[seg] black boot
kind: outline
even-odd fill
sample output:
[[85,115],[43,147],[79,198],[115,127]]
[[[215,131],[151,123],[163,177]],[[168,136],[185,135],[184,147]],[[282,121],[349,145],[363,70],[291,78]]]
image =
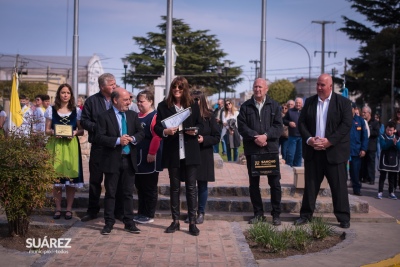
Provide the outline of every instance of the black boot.
[[197,219],[196,220],[196,224],[202,224],[204,221],[204,213],[199,213]]
[[175,221],[175,219],[171,224],[165,231],[165,233],[173,233],[177,230],[180,230],[180,226],[179,221]]
[[200,231],[196,226],[195,221],[191,221],[193,222],[190,222],[189,227],[189,233],[194,236],[198,236],[200,232]]

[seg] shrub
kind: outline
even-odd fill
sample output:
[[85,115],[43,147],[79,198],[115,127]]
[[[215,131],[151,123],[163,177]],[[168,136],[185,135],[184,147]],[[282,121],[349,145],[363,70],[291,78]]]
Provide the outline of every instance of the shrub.
[[9,137],[0,136],[0,204],[6,214],[8,222],[9,234],[12,236],[16,235],[25,236],[28,231],[31,213],[35,209],[42,208],[47,203],[46,194],[51,188],[52,183],[56,178],[56,174],[52,163],[54,158],[49,151],[45,149],[45,136],[41,134],[37,134],[31,133],[24,136],[17,131],[7,133]]
[[307,249],[313,239],[323,239],[334,234],[334,227],[327,224],[323,218],[316,216],[308,226],[288,226],[280,230],[276,227],[264,222],[258,222],[252,225],[248,230],[249,238],[261,246],[269,249],[269,251],[275,253],[282,252],[290,248],[297,249],[295,250],[303,251]]
[[314,217],[311,221],[309,225],[312,237],[316,239],[323,239],[329,236],[332,236],[334,232],[334,229],[332,225],[327,224],[323,218],[321,217]]

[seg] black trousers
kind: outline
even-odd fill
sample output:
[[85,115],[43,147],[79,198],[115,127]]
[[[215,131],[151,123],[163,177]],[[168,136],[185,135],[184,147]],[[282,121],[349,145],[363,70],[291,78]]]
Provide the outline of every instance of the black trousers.
[[[263,216],[264,214],[263,202],[262,201],[260,189],[260,176],[251,176],[251,155],[246,156],[247,165],[249,180],[249,189],[250,197],[253,207],[253,211],[255,216]],[[281,175],[268,175],[268,183],[270,187],[271,195],[271,204],[272,208],[271,215],[274,217],[280,215],[281,211],[281,200],[282,194],[280,181]]]
[[105,224],[110,225],[114,225],[115,221],[114,211],[118,192],[117,191],[120,184],[122,189],[123,208],[124,206],[123,215],[123,221],[125,225],[131,225],[133,222],[133,193],[135,181],[135,172],[130,159],[128,155],[127,157],[121,157],[121,166],[117,173],[105,173],[105,185],[106,191],[104,201],[104,214]]
[[310,220],[312,218],[315,208],[316,201],[324,175],[327,179],[331,190],[334,210],[334,214],[339,222],[350,222],[350,211],[347,187],[347,177],[346,162],[338,164],[330,164],[327,160],[326,151],[315,151],[315,155],[313,159],[309,161],[304,161],[305,173],[304,172],[305,182],[305,186],[301,209],[300,212],[300,217]]
[[138,198],[138,214],[140,214],[150,218],[154,218],[157,203],[158,199],[158,190],[157,183],[158,185],[159,172],[155,172],[147,174],[136,174],[135,181],[135,185],[137,190]]
[[[90,177],[89,178],[89,201],[87,213],[93,215],[97,215],[100,209],[100,199],[102,188],[103,176],[103,172],[100,171],[100,159],[102,151],[102,146],[97,146],[99,145],[92,144],[90,153],[89,166]],[[123,215],[123,205],[122,200],[120,197],[116,202],[115,215]],[[122,196],[122,189],[123,188],[119,187],[118,192],[118,196]]]
[[196,176],[197,169],[198,165],[186,165],[184,159],[180,161],[180,168],[168,168],[169,175],[170,181],[170,202],[172,217],[173,220],[179,220],[180,214],[180,189],[181,181],[185,182],[186,195],[186,199],[188,208],[188,214],[190,222],[196,221],[197,201]]
[[376,165],[375,167],[376,155],[376,151],[372,151],[368,150],[365,155],[362,159],[361,164],[361,170],[360,181],[367,182],[375,182],[375,171]]

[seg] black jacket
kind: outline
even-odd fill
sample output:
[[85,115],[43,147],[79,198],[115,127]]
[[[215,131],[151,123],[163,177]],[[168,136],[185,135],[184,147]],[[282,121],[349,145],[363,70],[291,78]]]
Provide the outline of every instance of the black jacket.
[[[352,126],[353,118],[350,100],[336,93],[332,92],[331,101],[330,99],[327,115],[325,134],[325,138],[327,138],[332,145],[326,149],[326,153],[327,159],[330,164],[339,164],[348,161],[350,154],[350,130]],[[306,141],[311,137],[316,137],[316,131],[317,110],[318,100],[318,95],[314,95],[306,99],[305,103],[300,115],[298,123],[298,127],[302,137],[303,148],[302,151],[303,157],[306,162],[314,159],[314,155],[316,151],[313,147],[306,144]]]
[[213,145],[218,144],[221,138],[218,125],[216,121],[214,115],[210,118],[201,120],[204,127],[202,134],[203,138],[203,142],[200,145],[201,164],[198,170],[197,176],[197,180],[202,181],[208,181],[212,182],[215,181],[214,160]]
[[[237,118],[238,120],[238,126],[239,134],[242,136],[245,155],[272,153],[279,153],[279,138],[282,134],[283,130],[282,116],[280,106],[277,102],[266,96],[265,103],[261,110],[261,119],[257,107],[255,106],[254,97],[244,102],[241,106],[239,114]],[[267,142],[267,146],[263,147],[259,147],[254,141],[254,136],[263,134],[266,133],[268,137]]]
[[368,121],[368,125],[370,130],[370,133],[368,145],[368,151],[376,151],[377,149],[377,141],[380,134],[380,123],[372,118]]
[[[158,136],[163,137],[163,149],[162,164],[164,168],[180,168],[179,147],[179,137],[178,133],[172,136],[164,137],[163,132],[164,128],[161,121],[177,113],[174,106],[169,108],[165,100],[158,104],[157,111],[156,125],[154,126],[154,130]],[[197,140],[197,136],[194,136],[183,133],[184,138],[185,160],[186,165],[201,165],[200,148]],[[194,127],[199,127],[199,134],[202,134],[203,129],[203,125],[201,122],[200,110],[198,104],[191,104],[192,113],[183,123],[183,128]]]
[[105,99],[101,92],[99,90],[99,92],[93,95],[86,99],[83,110],[82,111],[81,120],[80,122],[83,128],[88,131],[89,137],[88,141],[91,143],[95,143],[96,128],[97,118],[100,114],[106,111],[106,108]]
[[[98,120],[96,126],[96,137],[95,142],[103,147],[100,159],[100,167],[102,172],[107,173],[118,173],[121,163],[122,146],[120,145],[115,146],[118,137],[120,137],[120,130],[114,109],[111,108],[98,116]],[[129,136],[134,136],[137,143],[141,142],[145,136],[143,128],[139,120],[136,112],[129,110],[125,112],[127,125],[127,131]],[[136,145],[130,144],[130,159],[135,170],[137,173],[137,152]]]
[[[301,135],[298,129],[298,120],[301,112],[302,111],[295,108],[292,108],[288,110],[283,118],[283,122],[285,126],[289,126],[288,127],[289,136],[296,137],[301,137]],[[294,122],[296,123],[296,127],[290,127],[289,124],[290,122]]]

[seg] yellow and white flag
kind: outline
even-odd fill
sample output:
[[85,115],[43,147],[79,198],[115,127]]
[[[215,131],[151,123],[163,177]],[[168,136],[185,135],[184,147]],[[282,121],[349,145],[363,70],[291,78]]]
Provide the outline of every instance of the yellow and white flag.
[[12,131],[19,127],[20,127],[23,122],[23,114],[22,114],[20,102],[18,92],[18,74],[14,72],[13,76],[11,93],[10,102],[9,126],[9,128],[8,129]]

